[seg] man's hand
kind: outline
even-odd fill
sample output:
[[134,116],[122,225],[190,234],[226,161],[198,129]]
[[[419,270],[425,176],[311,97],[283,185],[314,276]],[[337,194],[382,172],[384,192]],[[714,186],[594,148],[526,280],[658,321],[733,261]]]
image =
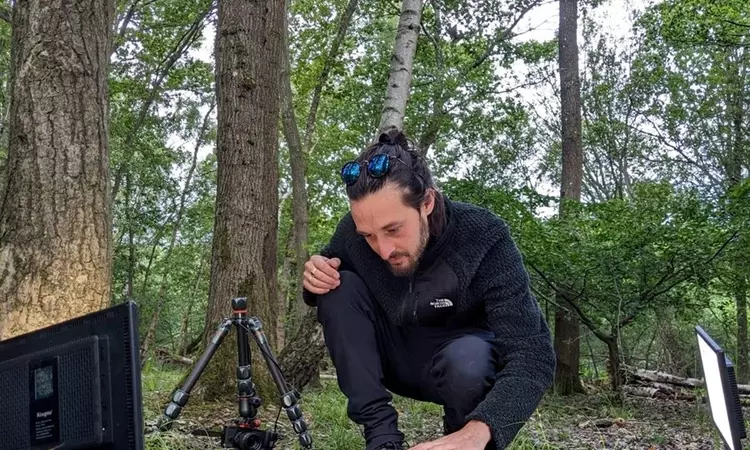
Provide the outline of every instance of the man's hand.
[[484,450],[490,441],[491,437],[490,429],[484,422],[473,420],[467,423],[462,429],[436,440],[422,443],[414,447],[409,450]]
[[325,294],[339,286],[340,282],[338,269],[341,262],[339,258],[326,258],[320,255],[313,255],[305,264],[305,269],[303,275],[303,285],[305,289],[314,294],[319,295]]

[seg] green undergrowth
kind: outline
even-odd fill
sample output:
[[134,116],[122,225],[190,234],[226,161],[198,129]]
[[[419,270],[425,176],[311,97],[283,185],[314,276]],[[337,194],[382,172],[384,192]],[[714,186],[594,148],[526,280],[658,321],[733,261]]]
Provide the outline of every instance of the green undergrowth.
[[[702,407],[695,403],[678,404],[661,402],[639,403],[613,401],[609,395],[599,393],[566,398],[547,395],[512,443],[506,450],[621,449],[647,449],[652,450],[686,448],[717,450],[716,437]],[[147,431],[145,447],[149,450],[187,450],[220,448],[217,438],[202,438],[191,435],[190,430],[217,429],[237,416],[237,405],[231,400],[206,403],[190,402],[181,415],[174,431],[166,432],[151,432],[156,419],[160,416],[172,390],[180,381],[187,369],[179,370],[147,366],[143,371],[144,411]],[[349,420],[346,413],[346,400],[334,380],[324,379],[320,387],[304,391],[300,406],[314,441],[314,450],[356,450],[365,448],[361,429]],[[395,396],[393,403],[399,413],[399,425],[410,445],[438,438],[442,435],[442,407]],[[276,449],[299,449],[297,439],[284,412],[280,411],[274,399],[264,399],[266,404],[259,413],[263,429],[275,428],[281,436]],[[613,425],[601,427],[601,420],[612,421]]]

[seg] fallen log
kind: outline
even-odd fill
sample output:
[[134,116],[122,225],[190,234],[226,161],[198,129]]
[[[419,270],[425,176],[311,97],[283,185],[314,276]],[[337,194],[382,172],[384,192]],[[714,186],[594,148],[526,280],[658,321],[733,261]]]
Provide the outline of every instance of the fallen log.
[[687,400],[692,401],[696,400],[696,396],[694,393],[686,391],[682,389],[676,389],[662,384],[660,387],[650,386],[641,386],[623,385],[623,393],[628,395],[641,397],[666,399],[681,400]]
[[[639,382],[661,383],[685,387],[694,389],[704,387],[704,380],[702,379],[680,377],[675,375],[657,371],[650,371],[624,366],[626,378],[626,384],[639,384]],[[750,395],[750,385],[744,384],[738,384],[738,392],[741,394]]]
[[155,357],[159,360],[163,362],[171,363],[181,365],[191,365],[195,362],[191,359],[186,357],[171,354],[168,350],[160,347],[157,347],[154,351]]

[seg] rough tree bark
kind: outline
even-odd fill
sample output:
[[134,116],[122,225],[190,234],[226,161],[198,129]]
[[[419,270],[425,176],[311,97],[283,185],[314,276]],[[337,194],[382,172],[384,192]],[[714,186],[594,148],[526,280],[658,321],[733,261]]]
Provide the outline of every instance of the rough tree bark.
[[[248,297],[248,314],[260,318],[271,346],[275,345],[275,331],[278,312],[275,308],[278,194],[278,151],[279,91],[280,87],[284,2],[273,0],[226,0],[219,3],[216,42],[216,74],[218,115],[217,142],[217,184],[216,213],[212,250],[211,277],[204,344],[213,336],[219,322],[231,313],[230,302],[233,297]],[[234,329],[229,335],[204,373],[205,398],[236,396],[237,347]],[[272,399],[278,396],[257,346],[251,342],[253,379],[262,398]]]
[[12,77],[9,119],[10,128],[7,179],[0,214],[0,340],[97,310],[109,304],[111,269],[111,222],[109,178],[108,111],[108,91],[107,80],[115,7],[115,1],[72,1],[48,0],[19,2],[14,6],[12,41]]
[[[577,24],[577,0],[559,0],[559,61],[561,96],[562,150],[562,175],[559,213],[562,218],[566,215],[569,201],[580,201],[582,176],[581,106],[578,67]],[[555,324],[554,347],[557,358],[555,381],[555,391],[562,396],[577,392],[583,392],[579,371],[580,347],[580,326],[575,314],[566,309],[558,308],[555,315]]]
[[390,72],[379,127],[381,132],[391,128],[403,129],[405,113],[411,86],[413,63],[418,41],[422,8],[423,4],[422,0],[403,0],[400,18],[391,61]]
[[619,329],[615,328],[605,342],[607,344],[608,352],[608,361],[607,368],[610,380],[610,385],[613,392],[618,392],[624,381],[621,362],[621,358],[619,346]]

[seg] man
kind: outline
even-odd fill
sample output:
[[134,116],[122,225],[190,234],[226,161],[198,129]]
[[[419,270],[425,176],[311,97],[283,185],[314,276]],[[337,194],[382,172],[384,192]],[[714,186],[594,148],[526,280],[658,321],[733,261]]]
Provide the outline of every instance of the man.
[[340,169],[352,210],[339,223],[327,247],[306,263],[303,282],[305,303],[316,307],[341,391],[348,397],[348,417],[365,428],[366,450],[401,450],[405,446],[390,392],[444,406],[444,437],[417,445],[412,450],[477,450],[506,448],[536,408],[553,379],[555,360],[548,326],[530,290],[528,272],[504,222],[485,209],[447,199],[436,188],[427,164],[402,133],[395,130],[385,133],[357,159]]

